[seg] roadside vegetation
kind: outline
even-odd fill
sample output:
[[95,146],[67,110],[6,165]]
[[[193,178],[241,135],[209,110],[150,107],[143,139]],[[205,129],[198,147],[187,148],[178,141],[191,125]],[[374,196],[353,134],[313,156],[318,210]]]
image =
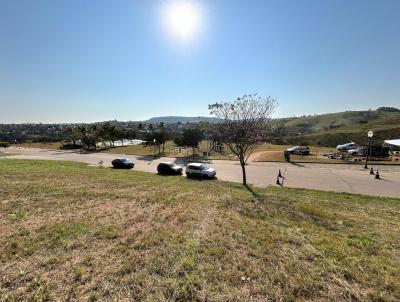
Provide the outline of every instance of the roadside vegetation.
[[79,163],[44,161],[0,160],[0,301],[43,301],[66,300],[101,301],[398,301],[400,297],[400,199],[372,197],[307,190],[270,187],[266,189],[252,188],[229,182],[192,180],[181,177],[165,177],[143,172],[114,170],[106,168],[89,167]]

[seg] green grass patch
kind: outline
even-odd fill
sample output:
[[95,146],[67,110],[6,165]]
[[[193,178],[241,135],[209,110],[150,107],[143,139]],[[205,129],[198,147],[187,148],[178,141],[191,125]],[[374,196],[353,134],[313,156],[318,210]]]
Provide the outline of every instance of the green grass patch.
[[8,215],[9,219],[14,221],[26,219],[28,215],[28,213],[26,211],[22,210],[18,210],[14,211]]

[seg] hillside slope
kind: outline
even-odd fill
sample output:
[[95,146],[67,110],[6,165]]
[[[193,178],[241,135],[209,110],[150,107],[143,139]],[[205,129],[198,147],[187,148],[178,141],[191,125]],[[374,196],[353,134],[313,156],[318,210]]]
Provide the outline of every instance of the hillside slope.
[[280,119],[275,122],[285,127],[285,138],[288,143],[295,144],[305,144],[327,146],[334,146],[338,144],[353,141],[363,144],[368,142],[367,132],[372,129],[375,133],[374,138],[374,142],[378,144],[382,143],[384,139],[396,138],[400,138],[400,112],[361,111],[349,111],[347,112],[308,116]]
[[143,172],[97,168],[69,162],[0,160],[0,301],[398,301],[400,296],[400,247],[399,243],[400,217],[400,200],[356,195],[272,187],[252,191],[239,184],[217,181],[199,181],[178,177],[165,177]]

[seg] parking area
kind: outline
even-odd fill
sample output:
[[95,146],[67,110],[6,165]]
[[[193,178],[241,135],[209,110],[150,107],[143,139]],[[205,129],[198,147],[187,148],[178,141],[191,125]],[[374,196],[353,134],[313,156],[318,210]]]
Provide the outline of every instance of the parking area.
[[[365,170],[362,165],[336,164],[326,164],[266,162],[250,162],[247,168],[248,183],[258,186],[276,185],[276,179],[279,169],[285,178],[283,185],[287,187],[314,189],[382,196],[400,197],[400,166],[374,166],[374,169],[379,169],[381,177],[379,181],[369,174],[369,170]],[[95,153],[83,154],[78,151],[48,150],[45,149],[21,148],[10,150],[10,153],[16,153],[19,155],[9,156],[5,158],[57,160],[65,160],[82,162],[93,165],[98,165],[101,161],[103,166],[110,167],[112,160],[119,156],[123,157],[126,155],[121,155],[102,153]],[[208,164],[216,170],[218,179],[239,182],[242,180],[241,168],[238,162],[226,160],[215,160]],[[156,173],[157,166],[160,162],[167,161],[177,161],[179,162],[183,159],[167,158],[161,158],[155,159],[147,157],[129,156],[125,156],[135,161],[135,166],[134,170]]]

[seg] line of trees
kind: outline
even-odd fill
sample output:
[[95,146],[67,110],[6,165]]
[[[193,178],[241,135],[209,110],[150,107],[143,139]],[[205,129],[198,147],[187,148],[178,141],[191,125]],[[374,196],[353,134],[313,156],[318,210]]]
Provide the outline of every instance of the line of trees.
[[[157,127],[152,124],[149,125],[149,128],[150,132],[146,133],[146,134],[144,138],[147,144],[150,145],[154,145],[158,147],[158,154],[166,152],[165,151],[165,145],[166,141],[171,139],[171,136],[169,132],[165,129],[164,123],[161,122]],[[140,123],[141,126],[138,127],[143,127]],[[162,152],[161,150],[162,147]]]
[[129,139],[131,140],[136,138],[136,131],[130,129],[126,129],[120,128],[114,125],[109,122],[99,124],[83,125],[67,127],[66,126],[65,130],[72,143],[72,147],[76,147],[78,140],[80,141],[83,149],[88,150],[96,150],[98,144],[102,143],[104,147],[107,147],[105,142],[109,143],[108,147],[114,147],[116,141],[122,141],[122,145],[124,139]]
[[182,147],[188,147],[192,148],[192,154],[194,157],[196,149],[199,147],[199,143],[204,139],[204,133],[201,129],[197,128],[187,128],[189,129],[184,129],[183,132],[175,137],[174,142],[177,146]]

